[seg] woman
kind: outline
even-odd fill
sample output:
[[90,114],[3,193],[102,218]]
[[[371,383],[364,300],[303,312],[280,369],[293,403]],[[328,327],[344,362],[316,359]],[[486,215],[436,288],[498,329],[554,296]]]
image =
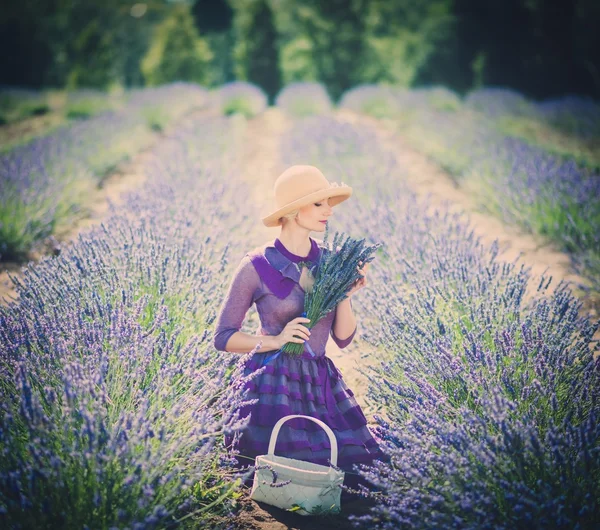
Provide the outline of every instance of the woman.
[[[311,231],[324,232],[333,207],[351,196],[352,187],[329,182],[315,166],[297,165],[289,168],[278,177],[274,185],[277,209],[261,220],[268,227],[282,226],[278,238],[247,253],[236,270],[216,323],[214,345],[216,349],[234,353],[248,353],[262,343],[245,366],[246,375],[266,364],[266,370],[247,384],[251,390],[247,397],[259,401],[241,411],[241,418],[251,413],[250,426],[240,433],[238,449],[249,465],[256,455],[266,454],[273,426],[281,417],[292,414],[308,415],[322,420],[334,431],[338,445],[338,467],[349,473],[354,463],[368,463],[384,457],[366,424],[366,417],[331,360],[324,354],[329,334],[340,348],[344,348],[352,342],[358,327],[349,298],[367,284],[366,267],[360,270],[364,277],[356,281],[344,300],[330,313],[309,330],[305,324],[310,321],[303,316],[305,291],[311,288],[322,249],[310,235]],[[329,463],[330,445],[325,431],[313,422],[298,418],[286,422],[279,433],[275,453],[288,457],[325,465]],[[261,323],[257,337],[238,331],[251,304],[256,304]],[[305,346],[303,354],[297,357],[276,351],[288,342],[301,343]],[[225,441],[229,445],[234,438],[230,435]]]

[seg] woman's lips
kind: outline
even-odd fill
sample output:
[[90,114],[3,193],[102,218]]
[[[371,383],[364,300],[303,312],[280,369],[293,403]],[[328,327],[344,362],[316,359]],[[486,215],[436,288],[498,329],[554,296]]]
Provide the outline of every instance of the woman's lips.
[[320,221],[321,223],[325,224],[328,222],[326,221]]

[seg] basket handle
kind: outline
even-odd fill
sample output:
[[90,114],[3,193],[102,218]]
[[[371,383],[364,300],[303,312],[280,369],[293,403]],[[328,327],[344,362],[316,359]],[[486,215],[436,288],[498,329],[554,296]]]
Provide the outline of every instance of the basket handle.
[[337,442],[334,434],[330,427],[320,420],[316,418],[304,415],[287,415],[289,416],[282,417],[275,425],[272,432],[268,448],[268,455],[274,455],[274,452],[278,435],[283,423],[291,419],[298,418],[302,418],[310,420],[321,426],[325,431],[329,439],[331,447],[331,463],[335,466],[337,466],[338,450]]

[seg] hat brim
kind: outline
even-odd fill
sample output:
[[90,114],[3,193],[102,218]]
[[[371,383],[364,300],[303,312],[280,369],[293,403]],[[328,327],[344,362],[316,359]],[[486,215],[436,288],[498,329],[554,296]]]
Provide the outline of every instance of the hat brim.
[[321,190],[305,196],[273,212],[267,216],[262,218],[263,224],[268,227],[275,227],[281,225],[280,218],[287,214],[308,204],[329,198],[332,207],[348,199],[352,194],[352,188],[349,186],[340,186]]

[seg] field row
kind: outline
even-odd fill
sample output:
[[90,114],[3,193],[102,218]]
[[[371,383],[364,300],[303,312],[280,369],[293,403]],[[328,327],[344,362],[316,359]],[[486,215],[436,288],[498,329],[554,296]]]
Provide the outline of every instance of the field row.
[[[568,98],[536,104],[511,91],[495,89],[474,90],[463,100],[450,91],[440,88],[409,90],[378,86],[361,86],[345,93],[338,106],[370,114],[391,123],[418,150],[430,157],[450,173],[458,185],[475,198],[480,207],[508,223],[544,237],[569,254],[576,272],[589,281],[585,289],[600,293],[600,147],[600,105],[590,100]],[[85,198],[120,160],[136,153],[148,143],[152,128],[160,129],[195,107],[208,106],[225,115],[237,113],[252,117],[267,107],[266,96],[258,87],[245,83],[231,83],[211,92],[196,86],[182,85],[139,91],[120,112],[105,112],[14,149],[0,158],[0,260],[19,260],[61,225],[68,225],[86,213]],[[312,83],[295,83],[284,88],[277,98],[276,105],[293,116],[329,115],[335,108],[322,85]]]
[[442,88],[406,91],[366,86],[347,92],[339,105],[382,118],[407,139],[414,148],[430,157],[450,174],[458,186],[474,197],[481,209],[498,217],[506,223],[542,236],[570,255],[575,270],[590,282],[585,288],[600,293],[600,125],[600,105],[590,101],[570,98],[534,105],[518,94],[505,90],[485,90],[471,93],[462,103],[455,94]]

